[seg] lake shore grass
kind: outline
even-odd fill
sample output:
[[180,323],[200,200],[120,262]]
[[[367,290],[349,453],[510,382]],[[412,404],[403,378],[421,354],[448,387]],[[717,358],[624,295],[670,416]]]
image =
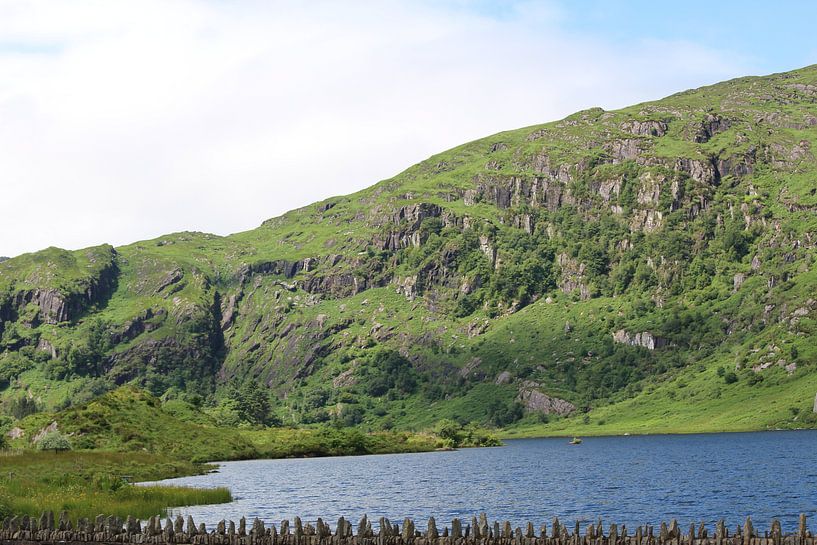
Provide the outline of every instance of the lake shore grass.
[[145,518],[164,514],[169,507],[230,502],[232,498],[230,491],[224,488],[212,489],[197,489],[182,487],[150,486],[132,486],[130,482],[161,479],[205,473],[215,466],[193,463],[145,453],[117,453],[93,451],[73,452],[22,452],[0,454],[0,516],[19,515],[39,516],[43,511],[67,511],[72,519],[83,517],[92,518],[99,514]]
[[[100,449],[56,452],[19,449],[11,452],[0,452],[0,518],[10,515],[38,516],[44,511],[67,511],[72,520],[82,517],[93,518],[99,514],[147,518],[154,515],[163,515],[170,507],[231,502],[233,497],[227,488],[205,489],[151,485],[135,486],[130,484],[206,473],[217,466],[192,461],[207,455],[181,456],[177,453],[115,452]],[[235,457],[228,455],[217,460],[246,459],[248,448],[253,454],[252,458],[280,458],[428,452],[447,446],[476,446],[480,444],[499,444],[494,436],[480,429],[455,426],[431,432],[384,431],[367,433],[358,429],[323,426],[312,428],[274,428],[232,431],[245,446]],[[212,453],[212,448],[207,459],[214,460]]]

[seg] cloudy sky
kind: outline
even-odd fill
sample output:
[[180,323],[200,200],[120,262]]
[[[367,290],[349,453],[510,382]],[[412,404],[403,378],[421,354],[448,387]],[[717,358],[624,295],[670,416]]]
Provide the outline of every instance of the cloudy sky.
[[185,229],[225,234],[253,228],[263,220],[320,199],[361,189],[437,152],[498,131],[552,120],[591,106],[615,108],[735,76],[783,71],[817,62],[817,46],[810,26],[817,17],[817,4],[810,1],[777,3],[753,2],[683,1],[673,10],[668,2],[543,1],[527,2],[381,0],[366,2],[183,0],[0,0],[0,255],[15,255],[53,245],[74,249],[105,242],[121,244]]

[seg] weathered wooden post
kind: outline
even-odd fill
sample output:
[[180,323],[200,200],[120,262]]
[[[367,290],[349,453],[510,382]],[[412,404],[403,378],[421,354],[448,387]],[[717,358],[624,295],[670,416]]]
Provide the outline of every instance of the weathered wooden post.
[[[66,531],[71,529],[71,523],[69,519],[67,511],[63,510],[60,514],[59,521],[59,531]],[[103,519],[104,519],[104,515],[100,515]]]
[[752,538],[754,533],[752,522],[750,516],[747,516],[743,530],[743,545],[751,545]]
[[403,542],[407,544],[413,541],[414,537],[414,525],[412,520],[408,518],[404,518],[402,536]]
[[165,525],[162,534],[163,537],[166,542],[170,543],[175,535],[173,523],[170,518],[166,518]]
[[433,541],[436,541],[439,537],[439,533],[436,526],[436,521],[434,517],[430,517],[427,523],[427,527],[425,535],[426,539]]
[[526,529],[524,535],[527,538],[534,538],[535,536],[535,531],[533,523],[529,521],[528,523],[527,521]]
[[451,535],[452,539],[459,539],[463,537],[462,526],[461,520],[458,518],[454,518],[451,523]]

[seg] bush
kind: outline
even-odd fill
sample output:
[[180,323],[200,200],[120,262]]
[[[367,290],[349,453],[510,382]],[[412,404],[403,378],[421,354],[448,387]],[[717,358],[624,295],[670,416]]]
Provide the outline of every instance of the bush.
[[52,450],[55,452],[64,451],[68,451],[72,449],[71,444],[67,437],[58,431],[53,431],[45,434],[37,443],[37,449],[44,451]]
[[749,385],[755,385],[760,383],[763,382],[764,378],[763,376],[757,373],[752,372],[748,375],[747,380]]
[[9,413],[16,419],[21,420],[27,416],[36,413],[38,409],[36,401],[26,395],[24,395],[11,401],[9,409]]
[[724,376],[724,382],[727,384],[732,384],[737,382],[738,381],[738,377],[735,373],[730,371],[731,372],[727,372]]

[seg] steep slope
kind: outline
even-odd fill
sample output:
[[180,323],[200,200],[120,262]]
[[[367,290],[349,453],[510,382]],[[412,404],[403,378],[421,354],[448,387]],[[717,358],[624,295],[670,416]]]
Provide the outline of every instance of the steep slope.
[[[708,415],[725,409],[724,398],[750,427],[809,424],[817,381],[813,294],[817,189],[817,66],[788,73],[733,80],[613,112],[592,108],[557,122],[502,133],[449,150],[356,194],[333,198],[267,221],[257,229],[227,237],[183,232],[115,249],[106,246],[73,253],[52,249],[0,262],[0,384],[8,401],[26,392],[47,408],[85,401],[119,384],[133,382],[166,397],[197,395],[222,404],[235,383],[259,382],[269,389],[278,418],[296,424],[332,419],[375,426],[422,426],[444,416],[503,425],[578,413],[625,415],[645,396],[661,391],[661,417],[649,411],[640,418],[662,425],[691,406],[706,406]],[[783,411],[764,412],[750,402],[760,392],[779,401]],[[710,386],[675,393],[674,383],[699,384]]]

